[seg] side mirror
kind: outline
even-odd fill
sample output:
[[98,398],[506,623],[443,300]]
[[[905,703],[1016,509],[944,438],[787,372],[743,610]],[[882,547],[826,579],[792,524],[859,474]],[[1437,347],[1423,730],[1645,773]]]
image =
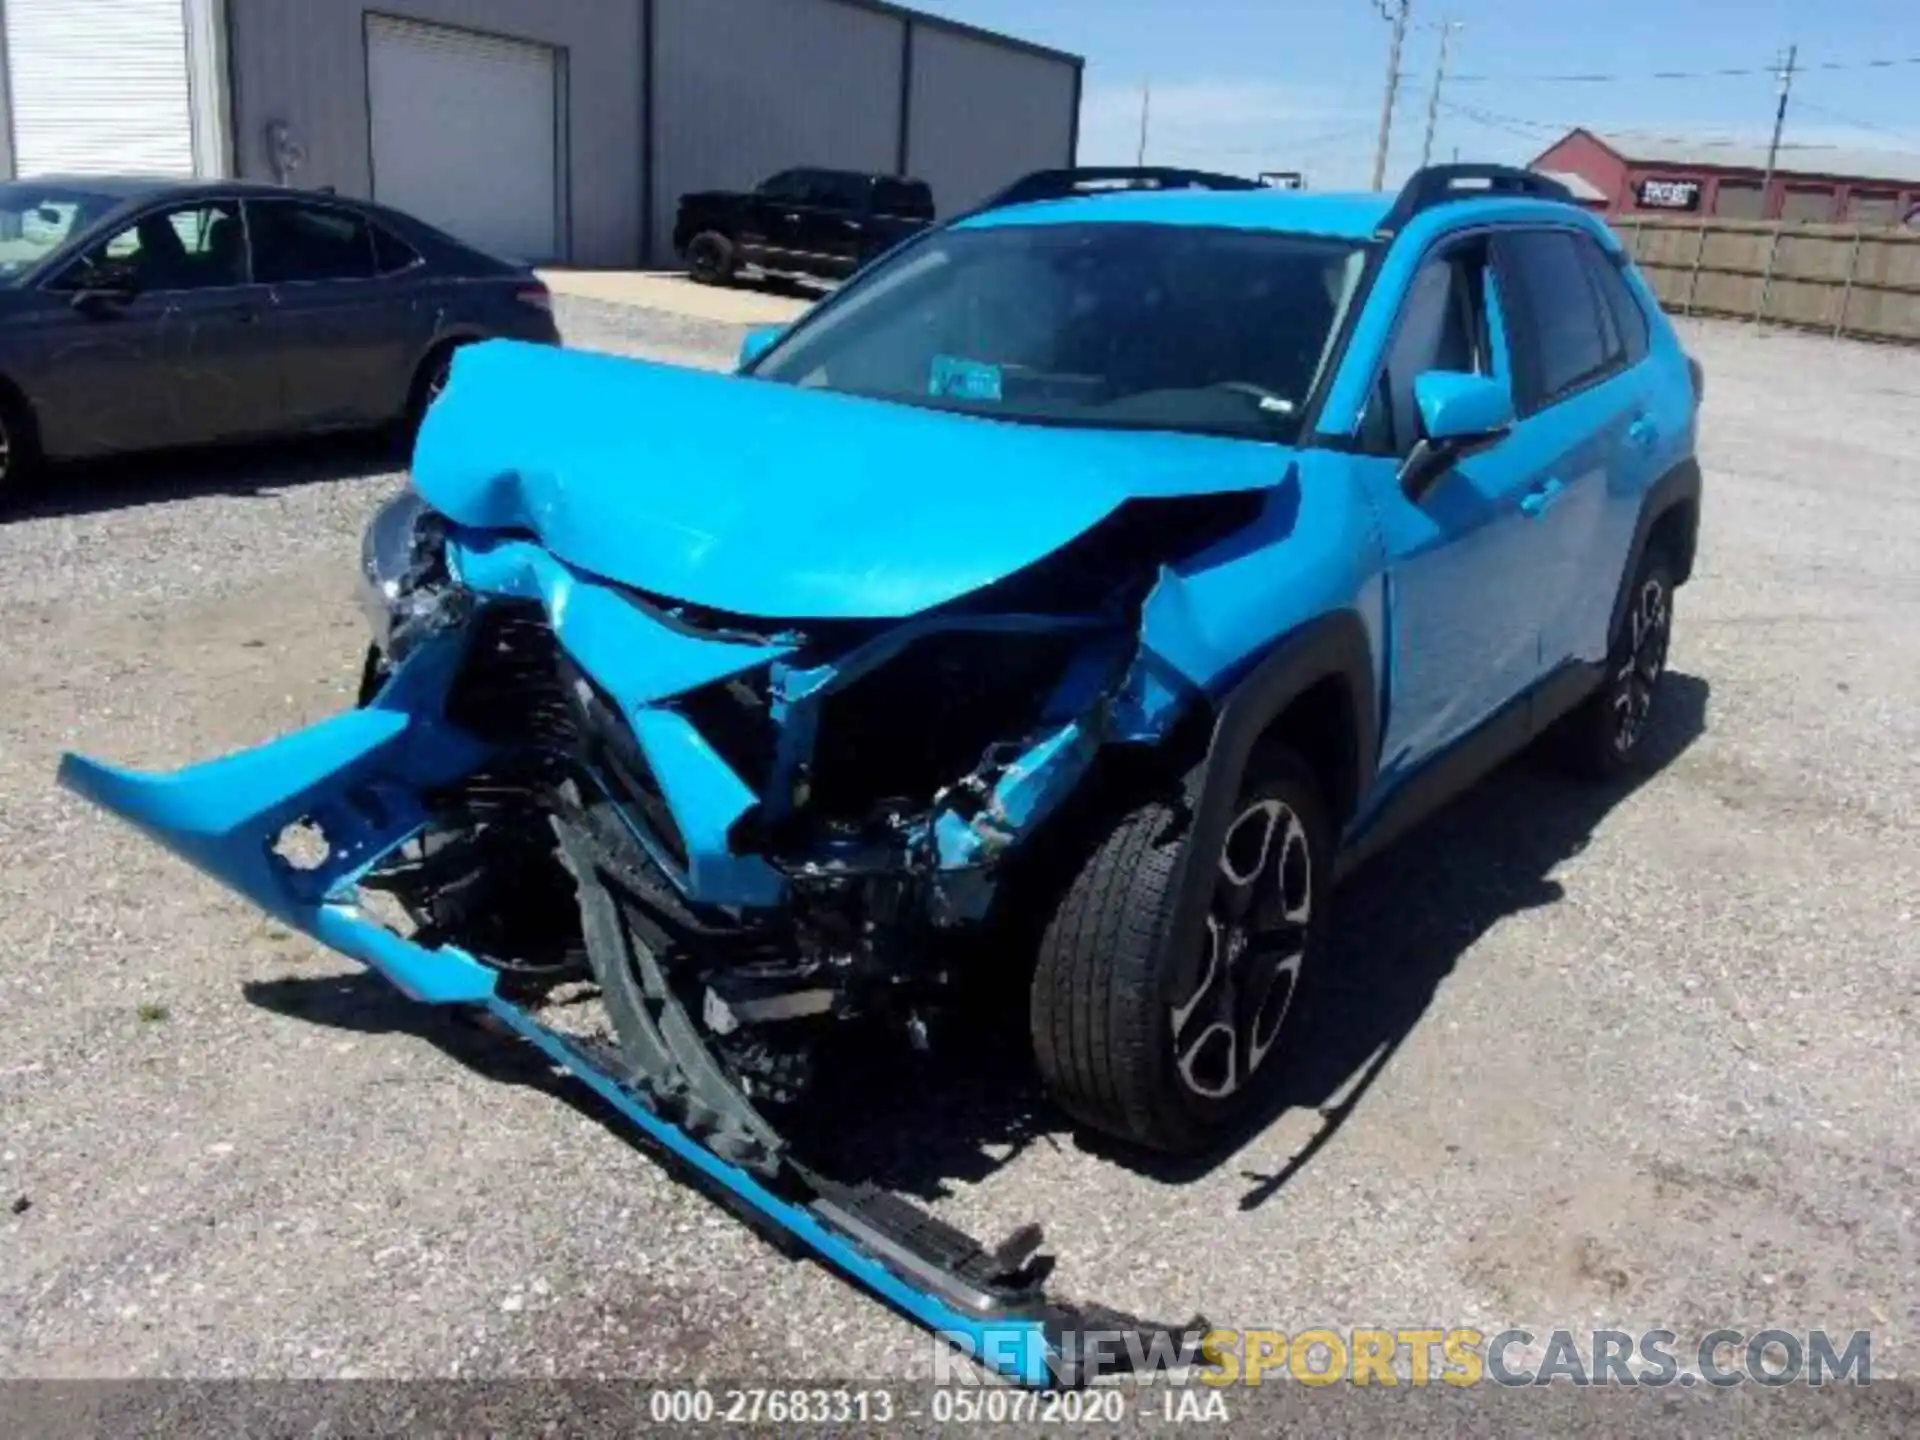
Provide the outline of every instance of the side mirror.
[[1505,381],[1475,374],[1435,370],[1416,377],[1414,395],[1422,433],[1402,467],[1401,482],[1410,499],[1418,501],[1447,470],[1462,457],[1492,445],[1509,432],[1516,418],[1511,390]]
[[771,325],[753,329],[743,338],[739,354],[738,368],[743,371],[776,344],[787,331],[784,325]]

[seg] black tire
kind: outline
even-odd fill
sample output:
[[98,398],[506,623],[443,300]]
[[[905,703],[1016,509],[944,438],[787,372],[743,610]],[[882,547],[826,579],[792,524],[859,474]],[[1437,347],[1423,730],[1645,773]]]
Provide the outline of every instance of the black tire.
[[1603,782],[1639,769],[1644,762],[1646,734],[1654,722],[1671,639],[1674,593],[1673,568],[1662,551],[1650,546],[1635,573],[1618,634],[1614,637],[1601,686],[1564,720],[1556,738],[1563,762],[1578,776]]
[[436,346],[422,361],[416,371],[410,390],[404,421],[408,432],[417,431],[429,408],[444,389],[449,378],[454,355],[461,342],[453,341]]
[[698,283],[718,285],[730,281],[738,269],[738,260],[735,246],[731,239],[716,231],[703,231],[693,237],[686,248],[685,257],[690,278]]
[[[1303,1027],[1322,943],[1332,867],[1332,833],[1320,791],[1308,766],[1294,752],[1276,748],[1259,754],[1244,785],[1221,857],[1218,891],[1200,934],[1169,934],[1177,863],[1187,840],[1175,809],[1164,801],[1142,805],[1108,828],[1061,897],[1041,939],[1031,998],[1031,1032],[1038,1069],[1058,1103],[1080,1122],[1124,1141],[1170,1153],[1195,1153],[1214,1146],[1270,1094]],[[1272,877],[1290,924],[1272,931],[1226,924],[1231,873]],[[1207,946],[1195,993],[1177,1007],[1164,1002],[1163,979],[1184,948]],[[1278,858],[1269,853],[1277,835],[1283,848]],[[1244,997],[1237,989],[1254,975]]]
[[39,477],[39,452],[31,414],[16,394],[0,387],[0,514],[4,513],[28,494]]

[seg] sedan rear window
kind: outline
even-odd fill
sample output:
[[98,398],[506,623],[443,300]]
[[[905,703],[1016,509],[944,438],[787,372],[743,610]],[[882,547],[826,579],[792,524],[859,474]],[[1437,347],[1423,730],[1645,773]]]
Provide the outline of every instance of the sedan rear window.
[[277,200],[248,203],[248,221],[256,281],[268,284],[370,278],[374,272],[374,246],[367,221],[350,211]]

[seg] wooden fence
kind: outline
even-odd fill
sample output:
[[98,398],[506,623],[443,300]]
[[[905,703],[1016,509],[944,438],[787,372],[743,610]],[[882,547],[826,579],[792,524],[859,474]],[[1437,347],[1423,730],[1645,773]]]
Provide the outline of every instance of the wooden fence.
[[1880,228],[1631,215],[1613,218],[1614,227],[1670,314],[1724,316],[1806,328],[1865,339],[1920,343],[1920,232]]

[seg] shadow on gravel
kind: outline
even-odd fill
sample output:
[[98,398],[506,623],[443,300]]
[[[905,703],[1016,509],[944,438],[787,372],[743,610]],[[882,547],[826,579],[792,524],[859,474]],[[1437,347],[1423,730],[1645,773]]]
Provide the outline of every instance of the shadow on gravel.
[[[1644,740],[1652,764],[1637,776],[1603,788],[1567,778],[1535,751],[1521,755],[1360,870],[1335,898],[1335,935],[1328,959],[1330,982],[1274,1101],[1244,1134],[1265,1127],[1287,1109],[1314,1108],[1321,1114],[1320,1130],[1275,1174],[1243,1173],[1251,1184],[1239,1205],[1254,1210],[1272,1198],[1336,1136],[1421,1019],[1462,954],[1506,917],[1553,904],[1565,893],[1549,872],[1584,849],[1607,813],[1683,754],[1704,732],[1710,686],[1699,677],[1669,672],[1658,716]],[[1185,1164],[1143,1167],[1174,1182],[1196,1178],[1231,1158],[1232,1149]]]
[[[1687,750],[1704,731],[1710,686],[1700,678],[1670,671],[1659,717],[1646,739],[1653,765],[1638,778],[1603,788],[1568,780],[1532,753],[1519,757],[1368,865],[1341,892],[1327,974],[1333,979],[1273,1101],[1228,1144],[1207,1155],[1174,1162],[1082,1133],[1082,1147],[1165,1184],[1190,1184],[1232,1159],[1247,1138],[1295,1107],[1319,1110],[1322,1128],[1277,1174],[1246,1173],[1243,1211],[1267,1203],[1337,1135],[1423,1016],[1462,954],[1502,918],[1557,902],[1565,893],[1549,872],[1582,850],[1607,812]],[[1022,1005],[1007,1005],[1004,987],[998,1001],[955,1017],[929,1054],[915,1053],[893,1036],[850,1032],[807,1101],[785,1124],[798,1152],[824,1172],[847,1181],[866,1180],[920,1200],[937,1200],[959,1183],[983,1181],[1035,1142],[1059,1143],[1071,1126],[1046,1100],[1033,1069]],[[490,1080],[538,1087],[632,1143],[633,1129],[585,1088],[557,1075],[534,1049],[511,1042],[453,1013],[413,1003],[376,976],[359,975],[249,983],[246,999],[278,1014],[352,1032],[415,1034]]]
[[211,495],[246,497],[266,495],[294,487],[354,478],[403,468],[408,448],[397,435],[375,433],[339,435],[49,465],[35,480],[31,492],[0,516],[0,528],[11,521],[54,518],[125,509]]

